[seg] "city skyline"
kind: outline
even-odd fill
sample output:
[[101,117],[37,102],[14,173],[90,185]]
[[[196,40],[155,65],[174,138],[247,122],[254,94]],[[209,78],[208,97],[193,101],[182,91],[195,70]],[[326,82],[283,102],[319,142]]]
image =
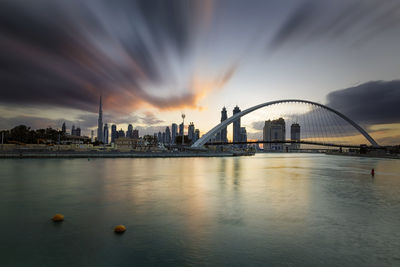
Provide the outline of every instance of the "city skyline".
[[0,0],[0,210],[4,215],[0,225],[3,230],[0,266],[360,266],[398,266],[400,262],[400,111],[400,0],[65,0]]
[[[180,122],[180,114],[184,112],[189,122],[193,121],[203,134],[220,122],[219,111],[225,106],[230,117],[236,104],[242,110],[266,101],[293,98],[311,100],[333,107],[362,125],[381,144],[400,144],[400,116],[397,110],[400,99],[399,61],[400,56],[397,52],[400,41],[399,3],[395,1],[292,1],[207,1],[175,1],[169,4],[159,1],[149,4],[145,1],[88,2],[72,1],[64,2],[44,1],[27,4],[23,1],[3,1],[0,5],[2,18],[0,22],[2,51],[5,59],[0,66],[3,74],[0,78],[0,129],[9,129],[22,123],[33,128],[61,128],[62,122],[79,127],[86,136],[99,127],[98,108],[99,95],[103,97],[103,114],[101,123],[116,124],[118,130],[132,124],[142,133],[152,134]],[[246,127],[248,139],[262,138],[262,127],[255,127],[267,119],[261,111],[242,118],[241,126]],[[231,125],[228,129],[228,139],[233,140]],[[53,10],[46,16],[42,10]],[[168,14],[174,14],[175,20],[170,20]]]

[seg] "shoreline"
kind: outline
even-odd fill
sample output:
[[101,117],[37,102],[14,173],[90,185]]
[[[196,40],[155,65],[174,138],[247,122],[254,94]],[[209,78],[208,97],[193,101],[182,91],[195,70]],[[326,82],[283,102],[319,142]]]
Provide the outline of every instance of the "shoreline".
[[357,157],[371,158],[386,159],[400,159],[400,157],[395,155],[390,155],[385,154],[381,155],[367,154],[357,154],[343,153],[327,152],[326,155],[346,156]]
[[[63,152],[48,152],[28,151],[18,152],[14,151],[12,152],[0,152],[0,159],[13,159],[32,158],[41,159],[64,158],[140,158],[174,158],[197,157],[226,157],[249,156],[253,156],[259,153],[248,152],[218,152],[202,151],[196,152],[192,151],[184,152],[115,152],[81,152],[77,151]],[[400,157],[395,155],[384,155],[362,154],[353,154],[329,152],[321,153],[322,154],[329,155],[372,158],[389,159],[400,159]],[[306,154],[311,152],[302,152]],[[279,152],[273,152],[270,154],[277,153]],[[259,154],[263,154],[266,152],[263,152]]]
[[0,153],[0,159],[30,158],[97,158],[172,158],[195,157],[224,157],[247,156],[251,156],[255,153],[225,152],[174,152],[170,153],[166,152],[103,152],[63,152],[59,153],[55,152],[12,152],[8,153]]

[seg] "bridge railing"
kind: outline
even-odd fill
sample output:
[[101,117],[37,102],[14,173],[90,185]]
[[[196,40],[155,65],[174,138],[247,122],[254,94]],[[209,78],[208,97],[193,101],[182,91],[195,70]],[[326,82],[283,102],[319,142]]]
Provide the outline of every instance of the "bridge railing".
[[219,142],[221,141],[215,142],[208,142],[204,145],[210,145],[208,146],[215,145],[232,145],[251,144],[301,144],[314,145],[331,147],[354,148],[359,148],[363,145],[340,144],[328,143],[300,140],[281,140],[267,141],[263,141],[259,140],[261,141],[257,141],[237,142]]

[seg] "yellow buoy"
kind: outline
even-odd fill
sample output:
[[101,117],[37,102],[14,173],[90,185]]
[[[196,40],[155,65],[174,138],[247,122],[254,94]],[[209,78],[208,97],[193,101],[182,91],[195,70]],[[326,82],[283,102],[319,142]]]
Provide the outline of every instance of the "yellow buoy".
[[114,232],[118,233],[122,233],[126,231],[126,227],[123,225],[118,225],[114,228]]
[[64,215],[60,214],[55,214],[52,219],[54,222],[60,222],[64,220]]

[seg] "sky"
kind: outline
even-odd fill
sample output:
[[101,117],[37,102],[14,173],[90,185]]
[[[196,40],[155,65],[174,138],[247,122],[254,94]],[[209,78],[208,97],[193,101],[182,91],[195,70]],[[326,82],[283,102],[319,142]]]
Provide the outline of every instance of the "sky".
[[[220,122],[220,111],[225,105],[229,117],[237,104],[242,110],[267,101],[292,98],[310,100],[335,108],[364,127],[382,144],[400,144],[400,2],[396,0],[322,0],[316,1],[287,0],[283,1],[253,0],[88,0],[84,1],[40,0],[35,1],[17,0],[2,0],[0,6],[0,129],[9,129],[21,123],[36,128],[50,127],[59,128],[65,120],[67,127],[80,126],[85,134],[96,129],[99,95],[103,96],[104,122],[126,129],[129,122],[143,134],[158,131],[174,122],[181,123],[181,113],[186,113],[186,122],[193,122],[204,133]],[[258,138],[262,135],[259,127],[253,127],[265,120],[263,110],[241,118],[251,138]]]

